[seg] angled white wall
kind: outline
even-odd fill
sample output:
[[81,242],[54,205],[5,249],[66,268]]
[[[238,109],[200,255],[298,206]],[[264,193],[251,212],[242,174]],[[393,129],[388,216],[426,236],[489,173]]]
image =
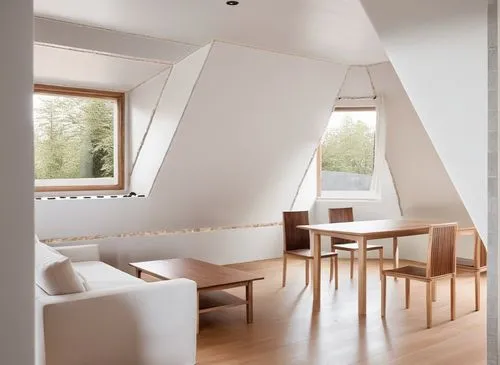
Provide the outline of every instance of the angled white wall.
[[0,355],[2,364],[30,365],[34,364],[34,278],[33,211],[33,183],[34,179],[33,150],[32,100],[33,80],[33,40],[32,27],[33,5],[31,0],[5,0],[0,3],[0,46],[2,50],[0,73],[0,122],[2,129],[0,136],[0,169],[2,173],[2,187],[5,191],[0,208],[0,231],[2,239],[0,245],[0,287],[2,291],[0,303]]
[[136,160],[141,145],[145,137],[146,132],[156,109],[171,70],[171,67],[158,75],[137,87],[128,93],[127,101],[128,111],[128,134],[129,146],[128,150],[129,154],[128,159],[130,167]]
[[387,133],[386,157],[392,172],[400,200],[403,216],[410,218],[456,220],[463,226],[472,224],[468,214],[449,176],[398,77],[390,62],[369,67],[373,83],[378,95],[383,96]]
[[263,51],[251,48],[215,42],[181,121],[154,188],[153,195],[162,198],[168,206],[176,206],[176,214],[170,218],[170,223],[177,228],[189,227],[194,220],[200,226],[225,226],[280,221],[281,211],[289,209],[313,153],[328,121],[333,103],[345,75],[346,66]]
[[[109,235],[156,230],[248,225],[277,222],[281,220],[281,211],[289,209],[328,120],[333,103],[346,71],[345,66],[325,62],[215,42],[191,97],[149,197],[141,199],[69,200],[36,201],[36,228],[42,238],[100,235]],[[106,260],[125,268],[130,260],[161,257],[188,256],[224,263],[248,261],[279,256],[282,252],[281,227],[273,226],[148,237],[147,235],[96,241],[104,247]],[[152,99],[159,88],[150,87]],[[161,112],[159,105],[155,116]],[[150,101],[145,110],[155,101]]]
[[361,0],[413,105],[469,214],[484,240],[486,240],[487,222],[487,40],[486,0],[465,1],[445,0],[437,2],[433,0],[381,0],[375,1]]
[[208,45],[198,50],[177,64],[173,66],[167,81],[159,96],[151,95],[152,99],[159,100],[144,138],[143,145],[136,158],[130,177],[130,190],[140,194],[149,195],[178,126],[190,101],[191,96],[212,46]]

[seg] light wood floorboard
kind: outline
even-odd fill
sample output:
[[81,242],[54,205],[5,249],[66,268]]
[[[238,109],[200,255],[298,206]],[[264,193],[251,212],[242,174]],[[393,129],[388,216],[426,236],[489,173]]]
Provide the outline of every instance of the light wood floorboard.
[[[322,265],[322,295],[321,312],[312,314],[312,285],[306,287],[304,283],[304,261],[289,259],[287,287],[281,288],[282,259],[232,265],[232,267],[265,275],[265,280],[254,284],[254,323],[250,325],[245,324],[245,306],[201,315],[197,357],[199,365],[219,364],[232,365],[276,364],[281,365],[347,365],[352,364],[389,365],[438,365],[455,364],[482,365],[486,363],[485,309],[474,313],[474,275],[460,274],[457,279],[456,321],[450,322],[449,280],[438,282],[437,301],[433,303],[433,329],[426,329],[425,296],[425,283],[411,282],[410,310],[405,309],[405,280],[387,279],[387,313],[385,321],[380,318],[380,284],[377,260],[369,260],[367,287],[367,320],[359,320],[357,313],[357,280],[349,280],[349,260],[339,260],[339,289],[335,292],[333,283],[329,282],[328,264]],[[482,290],[482,308],[486,308],[486,276],[481,278]],[[244,297],[244,287],[229,290],[234,294]],[[385,267],[392,268],[392,261],[386,260]]]

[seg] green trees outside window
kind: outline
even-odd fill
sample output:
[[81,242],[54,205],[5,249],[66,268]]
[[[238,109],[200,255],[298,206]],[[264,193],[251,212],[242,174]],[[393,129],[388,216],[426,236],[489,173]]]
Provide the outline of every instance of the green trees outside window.
[[376,110],[360,110],[350,109],[346,111],[334,111],[327,129],[321,143],[321,175],[323,191],[369,190],[374,167],[375,155]]
[[117,101],[112,99],[39,93],[34,93],[34,137],[35,159],[35,179],[68,179],[114,177],[115,173],[115,122],[117,111]]

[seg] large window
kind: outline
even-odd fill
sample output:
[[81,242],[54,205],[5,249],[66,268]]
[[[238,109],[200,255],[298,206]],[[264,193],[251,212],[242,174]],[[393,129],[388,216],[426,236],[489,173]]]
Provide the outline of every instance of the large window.
[[120,190],[124,188],[123,169],[123,119],[124,97],[122,93],[106,92],[82,89],[74,89],[42,85],[35,85],[33,100],[34,116],[35,181],[36,191]]
[[377,112],[375,107],[355,107],[343,108],[336,108],[331,116],[329,123],[318,150],[319,173],[318,180],[318,196],[323,197],[360,197],[373,189],[373,177],[375,164],[377,120]]

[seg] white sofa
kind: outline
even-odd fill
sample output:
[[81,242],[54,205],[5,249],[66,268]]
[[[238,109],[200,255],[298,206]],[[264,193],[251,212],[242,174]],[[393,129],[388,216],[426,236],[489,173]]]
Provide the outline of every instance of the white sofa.
[[75,270],[85,282],[86,292],[62,295],[49,295],[36,285],[36,323],[37,365],[195,365],[197,316],[197,297],[196,284],[190,280],[180,279],[151,283],[147,283],[100,261],[98,247],[93,245],[55,248],[63,255],[69,257]]

